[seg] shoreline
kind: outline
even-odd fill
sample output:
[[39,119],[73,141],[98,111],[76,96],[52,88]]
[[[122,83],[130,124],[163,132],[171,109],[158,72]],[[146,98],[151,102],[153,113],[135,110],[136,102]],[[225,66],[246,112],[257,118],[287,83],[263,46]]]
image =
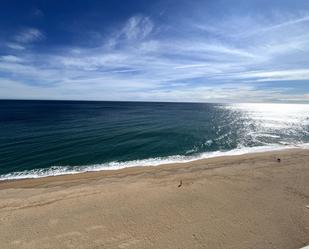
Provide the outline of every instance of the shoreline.
[[[78,174],[0,182],[0,247],[8,249],[34,249],[71,248],[84,249],[101,248],[105,249],[128,248],[140,249],[144,248],[163,249],[209,248],[213,249],[226,248],[245,249],[249,248],[280,249],[301,248],[309,244],[309,150],[303,149],[286,150],[204,159],[187,163],[162,165],[154,167],[136,167],[110,171],[90,172]],[[279,163],[276,158],[282,159]]]
[[[169,165],[176,165],[181,164],[192,163],[196,161],[213,159],[214,158],[231,157],[247,155],[281,151],[292,150],[300,150],[309,149],[309,143],[305,143],[300,145],[288,145],[280,147],[265,146],[240,149],[235,149],[228,151],[218,151],[202,153],[200,156],[195,156],[195,157],[176,155],[178,156],[170,156],[162,158],[154,158],[137,160],[133,161],[123,162],[112,162],[112,164],[120,164],[117,166],[103,166],[106,164],[99,164],[100,167],[96,167],[96,165],[75,166],[81,170],[74,170],[74,166],[69,171],[55,172],[54,174],[50,173],[45,175],[30,175],[32,174],[27,175],[26,172],[31,172],[31,170],[27,171],[13,172],[6,174],[0,175],[0,177],[8,176],[5,178],[0,178],[0,185],[2,182],[15,181],[37,179],[53,177],[72,175],[89,173],[93,173],[105,171],[115,171],[122,170],[128,168],[136,168],[155,167]],[[159,162],[152,164],[151,163],[147,164],[148,162],[154,160],[158,160]],[[178,158],[178,160],[171,161],[167,160],[170,158]],[[69,166],[57,166],[54,168],[64,168]],[[19,175],[13,176],[13,175],[18,173],[23,173],[23,175]],[[43,169],[33,169],[36,171],[45,170]],[[47,171],[51,168],[46,168]]]
[[[52,182],[60,182],[64,181],[87,179],[94,179],[102,177],[111,177],[126,174],[129,176],[133,174],[142,174],[149,171],[155,170],[155,168],[172,168],[192,166],[202,164],[214,164],[212,163],[220,164],[220,162],[227,160],[238,160],[242,158],[246,158],[255,157],[272,154],[274,155],[274,162],[278,156],[276,156],[276,153],[282,154],[306,150],[309,152],[309,149],[301,148],[288,148],[286,149],[282,149],[266,151],[247,153],[242,154],[238,155],[226,155],[218,156],[207,158],[198,159],[190,161],[171,163],[165,163],[157,165],[153,165],[135,166],[127,167],[116,169],[106,169],[94,171],[89,171],[81,172],[70,174],[70,173],[58,175],[52,175],[40,177],[30,178],[12,179],[0,180],[0,190],[8,186],[12,186],[16,184],[18,186],[31,186],[32,180],[34,185],[43,183],[41,184]],[[210,166],[205,169],[215,169],[221,166],[217,166],[213,167]]]
[[309,153],[309,149],[301,148],[289,148],[287,149],[275,150],[258,152],[241,154],[242,155],[226,155],[200,159],[187,162],[170,163],[153,166],[136,166],[117,169],[109,169],[94,171],[89,171],[71,174],[56,175],[33,178],[12,179],[0,181],[0,190],[5,188],[34,187],[54,182],[55,183],[59,182],[60,184],[64,182],[84,180],[98,180],[105,177],[107,178],[131,176],[154,172],[157,170],[175,170],[183,168],[194,168],[194,166],[206,165],[203,169],[208,170],[219,168],[230,167],[224,162],[228,161],[235,162],[245,159],[245,162],[253,158],[262,158],[266,156],[271,156],[275,164],[276,159],[290,153],[299,153],[305,151]]

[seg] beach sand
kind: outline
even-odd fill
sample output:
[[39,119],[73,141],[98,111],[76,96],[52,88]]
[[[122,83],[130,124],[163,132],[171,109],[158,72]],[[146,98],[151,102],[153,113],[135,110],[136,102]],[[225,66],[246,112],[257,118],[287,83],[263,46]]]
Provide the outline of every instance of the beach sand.
[[[146,248],[178,249],[205,248],[265,249],[269,248],[288,249],[299,248],[309,244],[309,203],[309,150],[287,150],[238,156],[222,157],[195,161],[190,163],[145,167],[127,168],[122,170],[87,173],[27,180],[0,182],[0,248],[7,249],[14,248],[41,249],[88,248],[94,249],[131,248],[135,249]],[[282,162],[276,161],[279,156]]]

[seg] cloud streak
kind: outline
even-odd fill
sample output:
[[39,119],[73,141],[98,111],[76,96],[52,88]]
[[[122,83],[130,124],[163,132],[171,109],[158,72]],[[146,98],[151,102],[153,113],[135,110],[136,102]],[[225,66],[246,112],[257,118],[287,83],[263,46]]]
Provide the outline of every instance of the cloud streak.
[[43,33],[39,30],[35,28],[25,28],[17,34],[14,38],[15,41],[19,43],[30,43],[42,40],[44,39],[44,37]]
[[[297,84],[287,85],[279,82],[295,81],[309,81],[309,40],[308,15],[295,14],[293,19],[286,13],[286,19],[282,21],[285,13],[281,13],[280,20],[276,20],[276,16],[269,19],[253,16],[249,18],[226,16],[224,20],[216,20],[216,25],[210,25],[207,20],[187,22],[186,27],[179,31],[174,23],[161,22],[150,16],[139,14],[131,16],[108,33],[104,34],[98,44],[92,47],[68,46],[55,52],[35,52],[24,48],[28,45],[48,38],[39,29],[33,28],[24,29],[15,36],[14,41],[7,41],[7,45],[12,51],[0,57],[0,98],[26,98],[112,100],[184,101],[221,102],[308,102],[309,87],[297,88]],[[247,27],[236,32],[234,27]]]

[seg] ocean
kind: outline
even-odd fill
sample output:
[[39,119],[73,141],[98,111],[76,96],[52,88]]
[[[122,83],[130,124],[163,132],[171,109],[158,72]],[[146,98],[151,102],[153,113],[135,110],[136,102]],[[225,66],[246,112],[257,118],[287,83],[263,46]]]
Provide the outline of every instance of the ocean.
[[142,102],[50,101],[0,100],[0,180],[43,177],[52,175],[71,174],[82,172],[124,168],[134,166],[153,166],[167,163],[186,162],[204,158],[228,155],[238,155],[251,152],[258,152],[298,147],[303,148],[308,147],[309,139],[309,105],[295,104],[220,104],[198,103],[164,103]]

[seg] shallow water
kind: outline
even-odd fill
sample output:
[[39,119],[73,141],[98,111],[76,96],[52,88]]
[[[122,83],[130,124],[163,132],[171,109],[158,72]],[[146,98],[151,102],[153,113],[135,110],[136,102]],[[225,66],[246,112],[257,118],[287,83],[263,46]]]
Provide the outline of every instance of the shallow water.
[[189,161],[213,156],[239,154],[257,151],[273,150],[298,146],[306,146],[309,141],[309,105],[283,104],[215,104],[193,103],[156,103],[134,102],[95,102],[61,101],[0,101],[0,179],[12,179],[30,177],[37,177],[95,170],[110,169],[142,165],[155,165],[166,163]]

